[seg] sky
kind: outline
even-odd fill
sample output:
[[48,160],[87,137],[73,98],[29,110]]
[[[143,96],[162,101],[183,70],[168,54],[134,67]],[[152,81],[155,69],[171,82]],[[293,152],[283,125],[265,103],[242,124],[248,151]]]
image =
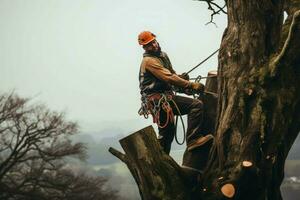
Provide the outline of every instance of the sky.
[[[140,0],[40,0],[0,0],[0,71],[1,77],[0,92],[14,92],[23,97],[29,97],[36,101],[44,103],[53,110],[66,112],[68,119],[78,122],[83,132],[101,132],[104,136],[107,129],[120,129],[130,132],[140,129],[153,123],[151,119],[145,120],[137,114],[140,104],[140,97],[138,83],[138,74],[143,52],[142,48],[137,44],[137,36],[141,31],[148,30],[156,34],[163,51],[167,52],[177,73],[182,73],[189,70],[214,51],[219,48],[223,31],[227,23],[225,15],[216,16],[214,24],[205,25],[210,19],[210,14],[205,3],[191,0],[154,0],[150,1]],[[217,69],[217,55],[189,75],[192,77],[200,75],[205,76],[208,71]]]

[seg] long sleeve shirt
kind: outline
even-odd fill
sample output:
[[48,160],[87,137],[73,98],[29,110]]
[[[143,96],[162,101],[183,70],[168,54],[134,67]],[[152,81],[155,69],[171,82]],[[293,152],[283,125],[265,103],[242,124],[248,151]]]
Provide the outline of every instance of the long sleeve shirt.
[[171,63],[166,53],[162,52],[160,56],[155,56],[147,54],[144,54],[140,69],[140,85],[141,93],[146,93],[146,94],[158,92],[163,92],[171,90],[171,85],[173,85],[181,88],[185,88],[189,87],[189,81],[183,79],[178,76],[172,67]]

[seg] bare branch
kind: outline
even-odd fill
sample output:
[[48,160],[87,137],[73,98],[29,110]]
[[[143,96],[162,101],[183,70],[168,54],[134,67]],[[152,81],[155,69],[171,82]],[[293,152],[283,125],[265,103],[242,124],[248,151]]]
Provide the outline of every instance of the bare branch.
[[210,10],[212,12],[210,21],[207,23],[206,24],[206,25],[212,23],[216,25],[213,21],[214,16],[221,13],[227,14],[226,9],[225,11],[226,5],[226,0],[225,3],[223,6],[221,6],[217,3],[214,2],[214,0],[196,0],[194,1],[199,1],[206,2],[208,6],[208,10]]
[[122,162],[127,163],[127,159],[126,155],[117,150],[112,147],[110,147],[109,150],[109,152],[121,160]]
[[53,194],[45,194],[46,189],[51,187],[51,191],[56,190],[63,194],[63,189],[71,184],[64,185],[63,181],[57,181],[57,179],[53,178],[55,185],[49,185],[47,178],[43,181],[42,177],[55,177],[56,172],[61,169],[65,162],[64,158],[71,156],[79,158],[83,160],[86,156],[85,147],[82,143],[75,143],[74,145],[68,137],[78,132],[78,127],[76,123],[66,121],[64,117],[64,113],[52,112],[42,105],[28,105],[28,101],[15,95],[12,94],[8,95],[0,95],[0,186],[0,199],[3,198],[2,192],[5,184],[5,188],[6,195],[11,196],[17,195],[28,196],[30,200],[33,194],[38,199],[65,199],[61,197],[57,198],[53,198]]
[[285,65],[289,65],[293,63],[300,62],[300,41],[299,37],[300,33],[300,10],[296,12],[295,12],[289,31],[287,38],[281,51],[271,64],[271,76],[275,76],[278,72],[279,66]]

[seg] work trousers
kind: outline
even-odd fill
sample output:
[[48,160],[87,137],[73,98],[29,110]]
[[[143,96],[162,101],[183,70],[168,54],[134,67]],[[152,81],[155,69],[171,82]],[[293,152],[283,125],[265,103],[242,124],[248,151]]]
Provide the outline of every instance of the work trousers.
[[[173,96],[173,100],[176,104],[179,110],[181,115],[187,115],[187,127],[186,136],[187,136],[186,140],[187,146],[194,140],[202,136],[201,133],[201,127],[203,119],[203,104],[201,100],[181,96],[177,96]],[[175,134],[176,130],[175,123],[174,119],[169,122],[167,126],[163,128],[159,128],[159,141],[165,152],[168,154],[170,154],[171,144],[174,139]],[[160,113],[160,123],[165,123],[167,115],[161,108]],[[169,102],[173,111],[174,115],[180,115],[176,107],[172,101]]]

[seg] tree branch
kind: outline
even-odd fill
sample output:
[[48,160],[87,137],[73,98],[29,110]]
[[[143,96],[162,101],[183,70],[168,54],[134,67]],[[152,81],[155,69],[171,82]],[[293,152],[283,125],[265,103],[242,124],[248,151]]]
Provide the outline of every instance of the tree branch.
[[218,4],[213,1],[215,0],[196,0],[194,1],[199,1],[206,2],[208,6],[208,11],[209,9],[212,13],[211,14],[211,18],[209,22],[206,24],[214,23],[212,24],[216,24],[213,22],[213,17],[218,14],[222,13],[227,14],[226,10],[225,12],[226,5],[226,1],[225,4],[222,6],[221,6]]
[[293,18],[289,31],[287,38],[281,51],[277,57],[275,58],[271,64],[271,76],[274,77],[278,73],[278,69],[284,64],[285,65],[289,65],[293,63],[300,62],[300,41],[299,37],[300,33],[300,10],[299,10],[294,14]]
[[112,147],[110,147],[108,151],[115,156],[121,160],[122,162],[127,163],[127,160],[126,155],[117,150]]

